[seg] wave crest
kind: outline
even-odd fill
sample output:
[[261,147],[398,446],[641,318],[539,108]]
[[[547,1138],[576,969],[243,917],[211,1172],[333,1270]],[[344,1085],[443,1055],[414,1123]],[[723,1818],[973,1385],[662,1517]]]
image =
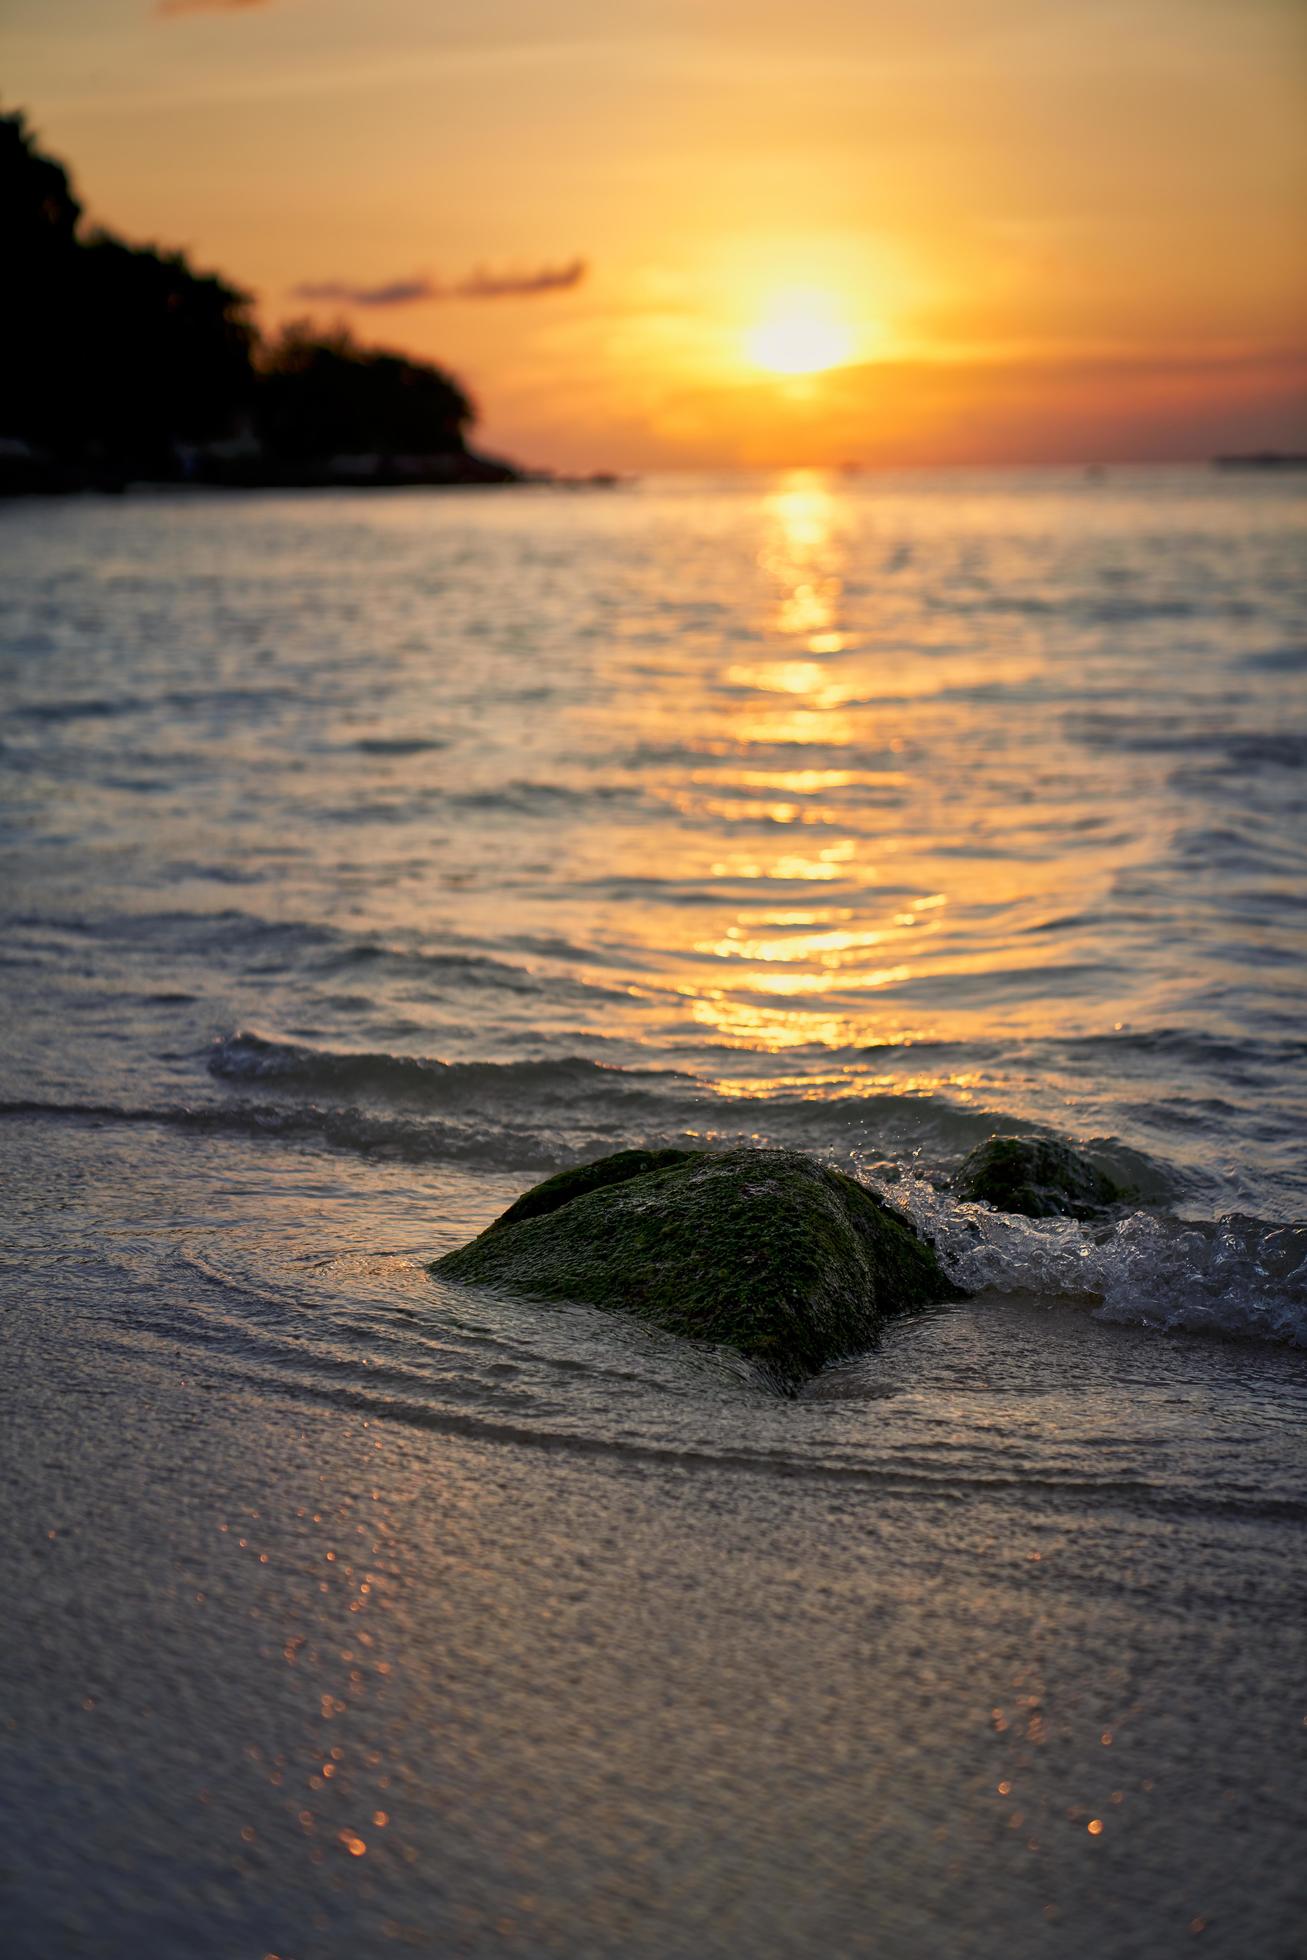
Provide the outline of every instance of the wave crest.
[[894,1186],[895,1201],[906,1206],[933,1240],[951,1276],[968,1290],[1093,1299],[1097,1318],[1121,1324],[1307,1347],[1307,1224],[1279,1225],[1238,1213],[1210,1221],[1185,1220],[1153,1210],[1139,1210],[1109,1223],[1088,1225],[1065,1219],[1034,1220],[993,1211],[981,1204],[958,1204],[921,1180]]

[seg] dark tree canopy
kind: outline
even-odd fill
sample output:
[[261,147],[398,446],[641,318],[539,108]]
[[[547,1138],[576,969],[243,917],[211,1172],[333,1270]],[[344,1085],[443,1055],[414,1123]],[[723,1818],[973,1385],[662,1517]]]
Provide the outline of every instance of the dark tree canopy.
[[6,270],[5,297],[0,304],[0,434],[59,441],[77,424],[66,395],[78,370],[78,251],[76,234],[81,212],[62,166],[36,151],[21,115],[0,116],[0,250]]
[[0,118],[0,205],[4,258],[9,274],[0,378],[0,434],[21,436],[64,457],[103,456],[136,468],[170,468],[175,443],[208,441],[227,433],[252,397],[254,332],[248,296],[215,276],[194,273],[183,254],[130,246],[104,232],[80,235],[80,207],[61,166],[37,151],[21,114]]
[[345,329],[319,335],[307,321],[287,325],[262,354],[259,422],[275,453],[297,460],[326,455],[377,452],[386,454],[437,455],[462,449],[464,431],[475,415],[469,398],[453,379],[436,368],[384,350],[361,347]]
[[472,403],[453,379],[434,366],[359,345],[343,330],[321,335],[304,322],[287,327],[270,345],[261,342],[251,314],[252,298],[216,274],[195,272],[182,252],[126,243],[104,230],[88,231],[65,169],[39,151],[21,113],[0,116],[0,239],[7,275],[0,310],[0,438],[18,438],[65,470],[167,477],[222,469],[216,446],[239,438],[246,459],[243,480],[279,480],[340,455],[465,458],[464,433],[473,419]]
[[34,266],[72,248],[82,209],[71,192],[67,174],[60,164],[34,150],[22,113],[0,116],[0,181],[4,186],[4,197],[0,205],[0,222],[4,227],[6,246],[18,252],[26,263]]
[[193,273],[182,254],[130,246],[104,232],[94,234],[81,248],[81,277],[88,317],[94,324],[94,346],[90,367],[92,406],[88,406],[88,423],[110,454],[159,457],[175,442],[199,443],[227,436],[252,399],[254,330],[249,314],[249,298],[216,276]]

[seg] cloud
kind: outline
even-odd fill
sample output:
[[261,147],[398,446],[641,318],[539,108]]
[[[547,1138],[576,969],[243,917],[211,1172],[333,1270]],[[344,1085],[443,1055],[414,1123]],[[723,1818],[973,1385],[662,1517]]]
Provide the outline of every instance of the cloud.
[[584,260],[576,258],[561,266],[540,268],[529,274],[494,275],[479,268],[452,290],[451,297],[471,299],[492,299],[504,297],[532,296],[553,291],[567,290],[578,286],[586,275],[587,267]]
[[331,302],[364,307],[388,307],[444,297],[441,291],[431,280],[419,279],[398,280],[376,287],[355,286],[343,281],[310,282],[301,284],[292,289],[294,297],[315,302]]
[[[588,269],[585,260],[577,258],[560,265],[540,267],[525,273],[495,274],[479,268],[458,283],[444,284],[423,276],[393,280],[373,287],[337,280],[301,283],[293,289],[293,297],[314,302],[331,302],[350,306],[383,308],[426,302],[532,297],[577,287],[585,277]],[[191,4],[191,0],[180,0],[180,4]]]
[[155,11],[161,17],[170,17],[201,12],[216,12],[225,13],[251,10],[269,4],[271,0],[157,0]]

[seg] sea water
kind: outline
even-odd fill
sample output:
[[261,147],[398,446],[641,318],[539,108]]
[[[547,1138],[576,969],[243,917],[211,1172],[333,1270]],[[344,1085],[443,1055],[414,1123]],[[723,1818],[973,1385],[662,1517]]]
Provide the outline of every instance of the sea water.
[[[646,1953],[1290,1954],[1302,1928],[1304,1411],[1307,1406],[1307,1037],[1304,1033],[1307,499],[1294,479],[1143,469],[660,481],[611,492],[150,495],[14,505],[0,513],[3,797],[4,1524],[14,1598],[0,1672],[0,1920],[14,1954]],[[880,1347],[778,1402],[736,1361],[583,1307],[538,1307],[438,1286],[425,1268],[551,1169],[630,1144],[799,1146],[866,1178],[915,1214],[971,1300],[894,1327]],[[1072,1136],[1136,1195],[1100,1224],[1014,1219],[954,1199],[948,1177],[976,1140],[1021,1129]]]

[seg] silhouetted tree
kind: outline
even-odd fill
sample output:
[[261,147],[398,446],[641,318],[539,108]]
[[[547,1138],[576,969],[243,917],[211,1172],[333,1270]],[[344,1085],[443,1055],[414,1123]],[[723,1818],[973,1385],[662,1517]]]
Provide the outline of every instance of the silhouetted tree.
[[4,297],[0,302],[0,434],[55,441],[76,427],[76,411],[67,394],[76,372],[75,352],[79,336],[77,299],[78,267],[77,227],[82,213],[61,165],[36,150],[22,114],[0,116],[0,252],[5,270]]
[[459,453],[464,449],[464,432],[475,416],[472,402],[454,379],[436,367],[384,350],[361,347],[344,327],[323,335],[303,321],[287,325],[263,353],[259,400],[259,424],[268,445],[278,455],[297,460],[370,452],[386,455],[432,456]]
[[0,180],[6,189],[0,211],[7,249],[17,252],[21,264],[32,267],[50,255],[66,255],[73,247],[82,209],[72,194],[66,171],[57,162],[36,151],[22,112],[0,116]]
[[[289,325],[266,347],[252,324],[250,297],[214,274],[196,273],[181,252],[128,244],[104,230],[83,231],[82,212],[63,166],[38,150],[21,113],[0,116],[0,242],[7,279],[0,303],[0,437],[19,437],[54,460],[51,485],[139,474],[167,478],[183,473],[182,453],[240,432],[258,435],[264,455],[190,456],[197,472],[230,481],[330,481],[330,459],[341,454],[448,461],[456,467],[432,471],[432,480],[512,480],[512,466],[468,455],[463,437],[475,414],[467,394],[441,369],[386,350],[362,347],[344,329],[322,334],[305,322]],[[24,487],[23,467],[10,459],[8,487]]]
[[0,359],[0,434],[21,436],[68,459],[98,454],[130,468],[173,470],[176,442],[201,442],[229,432],[240,413],[252,404],[254,332],[248,296],[215,276],[194,273],[183,254],[127,245],[105,232],[79,237],[81,211],[62,166],[39,152],[21,114],[0,117],[0,242],[7,274]]
[[164,466],[177,443],[202,443],[231,433],[240,413],[251,410],[255,388],[252,357],[256,336],[249,314],[250,298],[214,275],[193,273],[183,254],[130,245],[99,231],[81,248],[82,286],[91,331],[85,428],[111,454]]

